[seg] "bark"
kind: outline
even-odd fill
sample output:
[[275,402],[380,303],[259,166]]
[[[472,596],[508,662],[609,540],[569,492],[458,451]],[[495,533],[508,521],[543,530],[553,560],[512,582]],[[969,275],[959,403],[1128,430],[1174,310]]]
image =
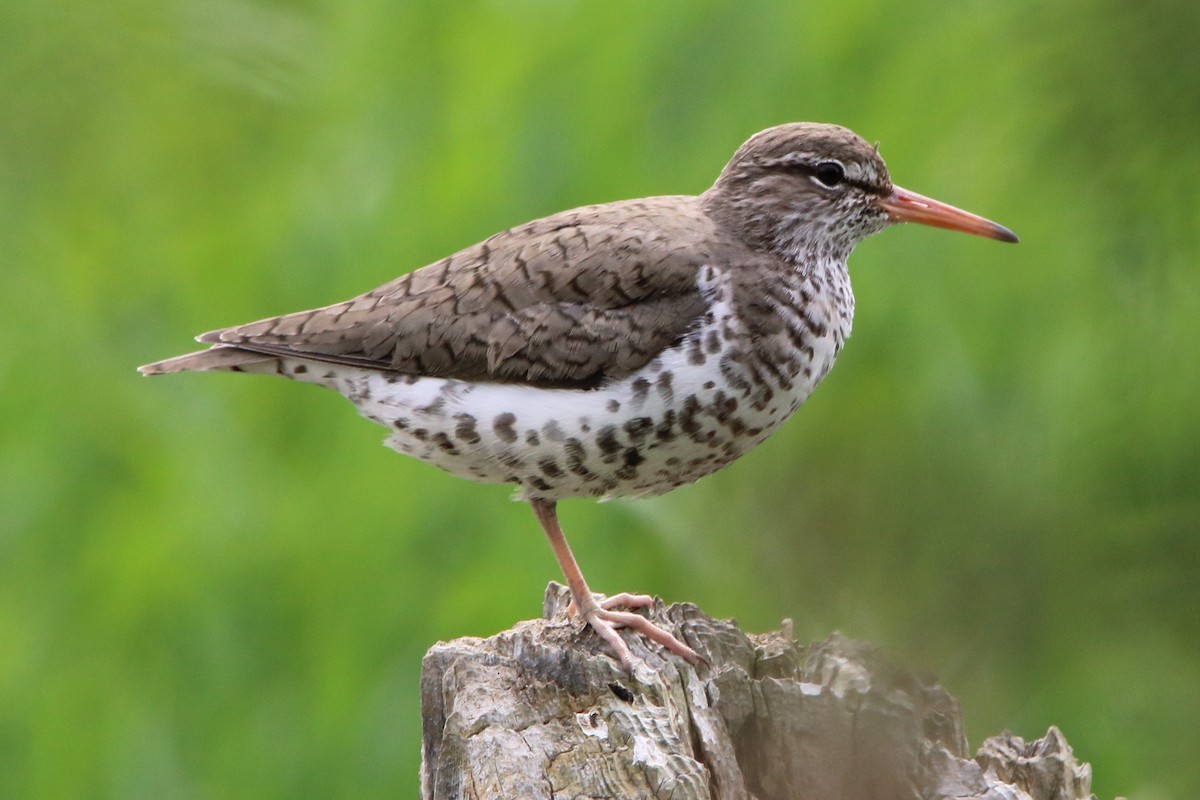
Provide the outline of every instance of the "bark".
[[677,800],[796,800],[943,798],[986,800],[1082,800],[1090,797],[1091,766],[1078,762],[1058,729],[1029,744],[1007,732],[987,740],[974,757],[969,754],[958,702],[932,679],[891,665],[875,647],[837,635],[805,646],[794,642],[789,621],[771,634],[745,634],[731,621],[713,620],[691,604],[655,605],[650,616],[701,653],[709,663],[695,668],[630,635],[631,649],[645,661],[631,677],[623,673],[596,636],[566,615],[566,588],[552,583],[546,592],[545,619],[526,621],[487,639],[467,638],[435,645],[425,656],[422,679],[423,725],[422,799],[431,800],[466,798],[671,798]]

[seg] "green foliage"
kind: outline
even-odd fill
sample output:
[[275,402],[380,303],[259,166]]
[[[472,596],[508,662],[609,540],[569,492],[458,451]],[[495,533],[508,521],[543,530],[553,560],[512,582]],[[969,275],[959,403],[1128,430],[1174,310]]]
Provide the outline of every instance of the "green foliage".
[[417,689],[421,653],[436,640],[495,631],[538,612],[542,586],[557,573],[532,516],[500,487],[469,486],[379,447],[381,434],[335,395],[279,381],[219,374],[140,380],[134,366],[184,351],[198,331],[342,299],[510,225],[566,207],[624,197],[701,191],[748,133],[795,118],[841,122],[880,142],[898,183],[998,219],[1023,236],[1016,248],[924,228],[891,231],[863,245],[851,263],[859,302],[856,334],[830,378],[793,423],[740,464],[696,486],[650,502],[564,505],[564,524],[596,589],[652,591],[764,629],[790,615],[805,638],[841,628],[936,674],[962,699],[973,739],[1006,727],[1032,738],[1057,723],[1096,770],[1096,792],[1158,799],[1200,794],[1193,744],[1200,705],[1200,271],[1198,5],[1193,2],[748,3],[510,0],[468,3],[10,0],[0,11],[0,388],[0,797],[369,797],[414,794],[420,743]]

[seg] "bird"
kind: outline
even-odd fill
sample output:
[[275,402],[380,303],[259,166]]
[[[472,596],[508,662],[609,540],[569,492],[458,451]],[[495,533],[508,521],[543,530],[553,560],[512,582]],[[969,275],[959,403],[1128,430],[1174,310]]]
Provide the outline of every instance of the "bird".
[[211,331],[196,338],[208,348],[139,367],[145,376],[199,370],[272,374],[329,388],[348,398],[363,416],[389,429],[386,445],[459,477],[479,482],[514,484],[545,532],[571,593],[571,610],[604,641],[627,674],[640,663],[618,630],[629,629],[695,665],[704,660],[688,645],[635,610],[654,603],[648,594],[593,595],[558,523],[559,499],[654,496],[694,482],[732,463],[778,430],[826,376],[850,334],[855,304],[846,262],[857,243],[895,223],[914,222],[1014,243],[1019,239],[1005,226],[894,185],[877,147],[843,126],[797,121],[760,130],[739,146],[710,188],[697,195],[659,196],[584,206],[518,225],[344,302]]

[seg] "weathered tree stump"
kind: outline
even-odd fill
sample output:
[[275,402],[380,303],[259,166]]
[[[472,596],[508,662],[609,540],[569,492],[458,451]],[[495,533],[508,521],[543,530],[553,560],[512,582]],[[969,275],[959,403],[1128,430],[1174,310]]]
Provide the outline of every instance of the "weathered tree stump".
[[629,637],[632,649],[645,660],[632,678],[623,673],[598,639],[564,613],[569,598],[564,587],[552,583],[546,592],[545,619],[526,621],[487,639],[465,638],[433,646],[424,659],[422,680],[423,726],[422,799],[431,800],[466,798],[671,798],[675,800],[800,800],[944,798],[983,800],[1079,800],[1090,797],[1091,766],[1076,762],[1063,735],[1055,728],[1030,745],[1007,732],[988,740],[973,758],[969,755],[958,702],[932,679],[890,665],[875,647],[835,635],[804,647],[794,642],[788,620],[781,631],[747,636],[733,622],[710,619],[691,604],[657,605],[650,615],[702,654],[709,663],[696,668]]

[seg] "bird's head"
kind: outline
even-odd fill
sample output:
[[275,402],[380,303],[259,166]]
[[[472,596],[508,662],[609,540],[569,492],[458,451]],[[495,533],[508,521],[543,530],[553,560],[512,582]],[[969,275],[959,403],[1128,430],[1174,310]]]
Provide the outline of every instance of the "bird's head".
[[732,226],[747,243],[794,260],[811,256],[845,259],[858,242],[894,223],[911,221],[1012,242],[1018,239],[1010,230],[991,221],[893,185],[886,166],[876,148],[848,129],[835,125],[812,123],[792,123],[769,128],[754,135],[737,150],[715,183],[703,196],[707,208],[719,222]]

